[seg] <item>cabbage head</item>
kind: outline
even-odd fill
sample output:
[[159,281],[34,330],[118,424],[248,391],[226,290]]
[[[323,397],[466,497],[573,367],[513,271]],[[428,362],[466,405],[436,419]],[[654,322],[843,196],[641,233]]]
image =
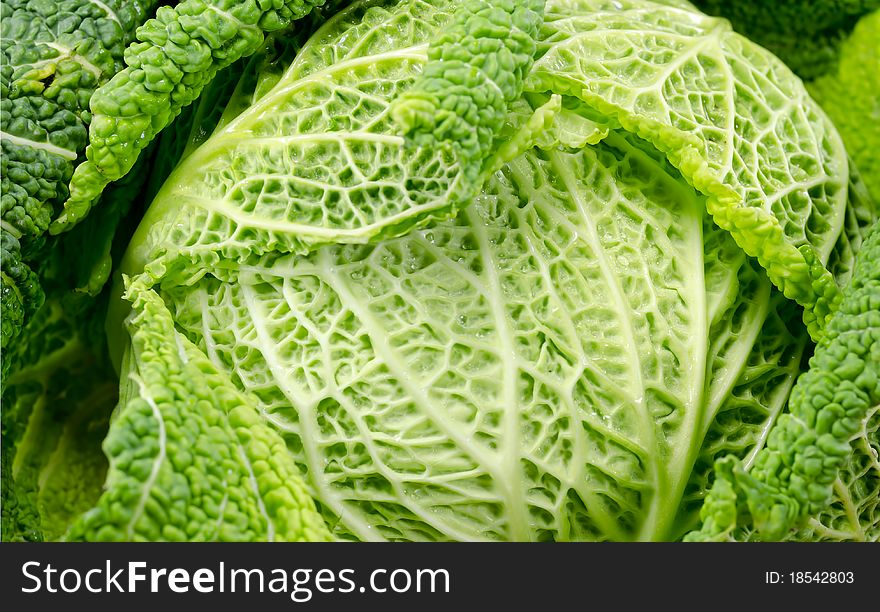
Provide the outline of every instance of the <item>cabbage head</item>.
[[[778,58],[685,3],[638,0],[549,0],[532,63],[504,110],[490,150],[465,156],[453,142],[417,146],[402,137],[393,109],[403,93],[421,85],[431,41],[447,28],[459,3],[448,0],[366,0],[338,12],[305,41],[277,35],[281,61],[251,62],[210,136],[189,149],[157,194],[124,256],[125,298],[114,306],[110,325],[125,326],[134,341],[121,348],[125,393],[105,446],[110,458],[108,488],[72,532],[83,537],[197,539],[268,537],[300,533],[299,519],[323,539],[316,511],[334,538],[365,540],[671,540],[696,527],[716,457],[733,454],[748,468],[787,402],[811,336],[820,337],[873,209],[849,164],[840,136],[797,78]],[[222,523],[231,500],[241,500],[234,516],[254,529],[199,531],[207,518]],[[234,484],[191,456],[201,448],[231,468]],[[293,483],[283,498],[269,492],[274,478]],[[233,406],[226,416],[195,410],[205,404]],[[134,429],[154,442],[133,455]],[[219,494],[203,492],[206,471]],[[242,452],[221,451],[232,439]]]

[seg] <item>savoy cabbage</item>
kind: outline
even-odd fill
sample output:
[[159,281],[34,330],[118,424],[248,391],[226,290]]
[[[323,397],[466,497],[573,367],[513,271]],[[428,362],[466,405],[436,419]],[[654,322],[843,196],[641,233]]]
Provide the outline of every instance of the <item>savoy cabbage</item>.
[[[284,29],[312,3],[285,2],[281,22],[250,3],[216,0],[211,20],[253,20],[253,39],[242,43],[231,31],[202,45],[201,65],[187,68],[186,43],[161,34],[199,21],[187,0],[143,27],[142,56],[98,91],[87,162],[79,166],[58,230],[81,220],[107,182],[124,174],[164,125],[148,189],[151,202],[126,246],[113,287],[106,290],[108,342],[121,379],[120,398],[103,445],[107,478],[102,491],[79,496],[82,514],[51,519],[47,538],[151,540],[518,540],[873,539],[880,537],[878,439],[878,277],[874,203],[835,126],[798,77],[773,54],[686,2],[639,0],[364,0],[336,4]],[[49,514],[53,504],[3,490],[30,524]],[[147,68],[162,58],[181,58],[162,73]],[[102,203],[73,232],[108,213]],[[120,125],[135,141],[112,139]],[[190,27],[187,41],[208,35]],[[13,383],[12,398],[29,398]]]

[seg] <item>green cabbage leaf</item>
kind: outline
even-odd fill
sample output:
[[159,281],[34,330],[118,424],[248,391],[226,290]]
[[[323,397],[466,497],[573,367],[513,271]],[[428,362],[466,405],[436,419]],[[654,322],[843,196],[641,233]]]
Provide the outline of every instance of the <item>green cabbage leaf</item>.
[[[124,300],[114,304],[110,328],[126,320],[136,348],[154,315],[199,363],[206,380],[226,380],[258,417],[260,430],[278,437],[332,535],[340,539],[441,540],[676,540],[699,525],[699,511],[713,483],[715,460],[728,456],[753,466],[786,406],[811,337],[822,339],[852,272],[854,254],[876,213],[836,130],[790,70],[771,54],[683,2],[556,0],[548,2],[522,77],[475,126],[487,127],[466,150],[443,136],[463,128],[452,122],[411,134],[424,89],[444,95],[430,75],[444,74],[453,96],[482,91],[454,82],[455,72],[431,68],[448,25],[466,23],[460,2],[372,0],[339,11],[294,51],[281,71],[276,61],[251,69],[210,138],[201,135],[163,183],[130,244],[121,269],[133,282],[135,315]],[[133,452],[126,432],[147,417],[143,390],[139,398],[121,406],[110,432],[114,457]],[[462,66],[481,66],[464,57],[475,49],[504,54],[487,28],[463,31],[479,42],[455,52]],[[141,349],[139,359],[124,361],[123,379],[170,361]],[[145,531],[142,537],[197,537],[186,532]]]

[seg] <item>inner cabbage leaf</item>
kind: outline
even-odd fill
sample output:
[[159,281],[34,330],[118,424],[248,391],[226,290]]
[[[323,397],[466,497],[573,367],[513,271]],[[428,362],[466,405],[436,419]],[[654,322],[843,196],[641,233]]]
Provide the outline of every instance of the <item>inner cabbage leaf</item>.
[[599,146],[574,152],[533,150],[507,165],[488,182],[481,195],[455,218],[373,246],[326,246],[307,256],[268,254],[248,260],[230,283],[208,276],[189,287],[165,287],[163,294],[179,327],[243,388],[259,399],[266,418],[279,429],[337,535],[364,539],[667,539],[685,530],[689,514],[678,511],[694,464],[714,417],[751,392],[763,427],[783,405],[803,346],[803,332],[792,341],[783,324],[768,345],[753,351],[758,334],[780,305],[766,276],[706,217],[704,200],[662,160],[616,133]]

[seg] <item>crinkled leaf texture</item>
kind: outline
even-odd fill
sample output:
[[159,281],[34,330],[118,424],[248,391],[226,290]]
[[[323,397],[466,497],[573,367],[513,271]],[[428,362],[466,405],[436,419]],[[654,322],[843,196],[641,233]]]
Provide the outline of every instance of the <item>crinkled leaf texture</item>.
[[779,417],[764,446],[749,466],[725,457],[715,464],[715,481],[699,514],[703,522],[699,530],[688,534],[688,540],[719,540],[749,538],[781,540],[800,532],[823,539],[877,540],[878,536],[878,497],[877,414],[880,403],[880,221],[867,234],[842,301],[810,361],[809,370],[800,376],[792,393],[786,413]]
[[862,423],[856,436],[850,442],[854,450],[833,484],[833,494],[829,505],[816,515],[809,518],[803,528],[788,537],[792,540],[854,541],[880,541],[880,409],[875,405]]
[[40,250],[50,223],[68,194],[67,185],[76,163],[86,146],[88,125],[91,120],[89,101],[96,88],[108,80],[121,68],[123,53],[138,27],[157,4],[156,0],[109,0],[105,2],[76,0],[3,0],[0,4],[0,172],[0,237],[2,244],[0,263],[0,312],[2,316],[0,343],[4,351],[15,351],[13,343],[44,302],[41,274],[44,262],[40,258]]
[[565,0],[548,4],[544,35],[547,47],[526,81],[526,91],[552,91],[573,96],[607,117],[611,126],[621,126],[654,144],[707,199],[707,207],[717,224],[731,234],[746,253],[757,258],[772,280],[787,296],[805,306],[805,320],[812,335],[818,337],[839,294],[828,272],[811,270],[800,248],[816,249],[823,264],[843,224],[847,189],[847,160],[841,139],[826,116],[787,67],[770,53],[732,31],[728,22],[685,9],[639,1]]
[[[340,535],[368,539],[654,539],[675,537],[684,526],[678,509],[703,438],[718,412],[745,410],[764,422],[781,408],[799,362],[804,336],[790,342],[769,282],[705,216],[702,198],[668,174],[673,171],[621,137],[608,137],[612,144],[576,152],[532,152],[507,165],[486,187],[482,195],[454,219],[375,246],[324,247],[308,257],[266,255],[245,265],[232,283],[206,277],[193,286],[164,289],[178,325],[245,388],[254,393],[308,475],[312,490]],[[767,346],[752,347],[765,324],[776,332]]]
[[[784,298],[774,283],[808,307],[817,334],[837,290],[824,264],[834,252],[834,269],[849,270],[852,249],[835,247],[847,220],[849,169],[840,139],[797,80],[777,59],[681,2],[562,0],[548,2],[539,53],[503,134],[523,134],[521,152],[501,150],[479,193],[474,193],[447,148],[406,150],[389,115],[391,102],[414,82],[427,58],[427,41],[450,20],[451,1],[360,2],[335,16],[306,43],[277,83],[184,159],[159,192],[127,252],[124,270],[163,298],[180,339],[191,341],[218,372],[255,401],[264,420],[280,435],[335,536],[348,539],[461,540],[676,539],[694,526],[716,455],[753,456],[785,405],[807,341],[799,307]],[[858,242],[859,221],[852,220],[852,243]]]
[[96,506],[73,523],[67,539],[110,540],[232,541],[251,540],[286,541],[326,541],[330,536],[278,434],[262,421],[250,398],[240,393],[197,348],[175,331],[173,321],[159,295],[135,282],[125,295],[134,304],[129,324],[133,347],[124,372],[131,380],[103,447],[111,462],[105,489]]

